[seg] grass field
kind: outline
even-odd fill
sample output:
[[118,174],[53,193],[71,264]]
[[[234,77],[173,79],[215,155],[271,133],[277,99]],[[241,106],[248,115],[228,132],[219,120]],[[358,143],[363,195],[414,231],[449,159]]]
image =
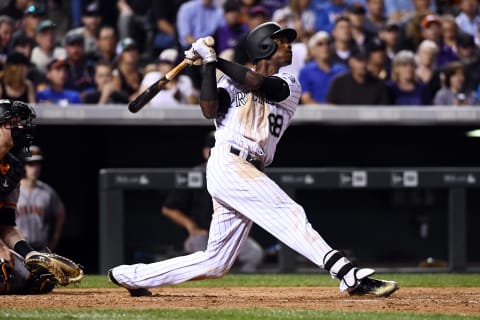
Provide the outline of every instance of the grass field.
[[[73,310],[66,310],[61,308],[49,309],[21,309],[11,308],[7,309],[0,307],[0,319],[33,319],[37,320],[58,319],[213,319],[253,320],[260,319],[294,319],[379,319],[383,320],[406,319],[480,319],[480,316],[435,313],[401,312],[390,312],[386,310],[381,312],[339,311],[307,310],[295,310],[280,308],[261,308],[231,309],[225,308],[217,309],[213,308],[163,309],[133,310],[80,308]],[[335,287],[338,283],[325,274],[310,275],[228,275],[221,279],[190,282],[175,286],[185,288],[213,288],[236,287],[271,287],[274,291],[276,287]],[[381,278],[387,278],[399,282],[401,288],[415,287],[436,288],[480,288],[480,274],[434,274],[382,274]],[[78,288],[116,288],[107,281],[105,276],[87,275]],[[71,299],[75,299],[75,290],[58,288],[53,292],[60,295],[63,290],[68,291]],[[3,299],[0,295],[0,306]],[[35,295],[30,297],[35,300]],[[131,305],[135,303],[134,298]],[[478,305],[480,309],[480,300]]]

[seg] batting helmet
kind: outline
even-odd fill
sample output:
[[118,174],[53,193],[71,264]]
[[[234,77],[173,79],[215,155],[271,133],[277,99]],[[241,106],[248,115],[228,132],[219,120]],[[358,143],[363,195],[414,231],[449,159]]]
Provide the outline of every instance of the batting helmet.
[[277,49],[274,39],[284,37],[290,42],[292,42],[297,38],[297,33],[294,29],[288,28],[282,29],[278,23],[272,22],[267,22],[262,24],[261,24],[252,30],[247,36],[246,49],[248,55],[252,62],[256,63],[258,61],[270,57]]

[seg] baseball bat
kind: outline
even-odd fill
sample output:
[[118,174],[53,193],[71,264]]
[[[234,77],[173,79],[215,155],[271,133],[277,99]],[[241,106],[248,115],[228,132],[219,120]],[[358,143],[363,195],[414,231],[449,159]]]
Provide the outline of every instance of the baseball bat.
[[163,89],[168,82],[177,76],[179,72],[189,65],[184,59],[183,61],[178,64],[174,67],[159,80],[157,81],[130,102],[129,101],[128,108],[131,113],[136,113],[142,109],[156,94]]
[[[128,106],[129,111],[133,113],[137,113],[139,111],[160,91],[164,88],[167,83],[178,75],[183,69],[189,65],[189,64],[185,58],[184,60],[174,67],[161,79],[157,81],[149,87],[143,92],[129,103]],[[215,42],[213,37],[204,37],[204,43],[208,46],[213,46]]]

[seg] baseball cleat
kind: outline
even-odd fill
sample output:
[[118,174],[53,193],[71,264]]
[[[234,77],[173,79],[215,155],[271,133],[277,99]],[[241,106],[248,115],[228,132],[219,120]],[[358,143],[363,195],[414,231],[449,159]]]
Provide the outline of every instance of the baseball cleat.
[[153,295],[151,291],[145,288],[141,288],[133,289],[127,288],[121,285],[113,276],[112,269],[109,269],[107,275],[110,282],[116,285],[124,288],[128,290],[128,291],[132,297],[138,297],[151,296]]
[[351,295],[355,295],[359,296],[366,295],[371,295],[379,297],[387,297],[400,288],[397,283],[393,281],[375,279],[367,277],[360,280],[360,284],[353,290],[348,293]]

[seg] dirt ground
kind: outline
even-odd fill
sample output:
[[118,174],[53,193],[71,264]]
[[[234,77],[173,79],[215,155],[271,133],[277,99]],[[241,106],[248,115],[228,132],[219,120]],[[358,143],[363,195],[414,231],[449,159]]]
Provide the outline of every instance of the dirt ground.
[[170,309],[203,308],[277,308],[352,311],[382,311],[428,313],[436,313],[470,315],[480,315],[480,288],[402,288],[391,296],[387,298],[354,297],[338,292],[338,288],[332,287],[282,287],[278,288],[252,287],[204,288],[190,288],[169,287],[152,289],[154,296],[132,298],[124,288],[100,289],[64,288],[55,289],[51,294],[36,296],[0,296],[0,304],[2,308],[31,309],[37,308],[74,309],[143,309],[166,308]]

